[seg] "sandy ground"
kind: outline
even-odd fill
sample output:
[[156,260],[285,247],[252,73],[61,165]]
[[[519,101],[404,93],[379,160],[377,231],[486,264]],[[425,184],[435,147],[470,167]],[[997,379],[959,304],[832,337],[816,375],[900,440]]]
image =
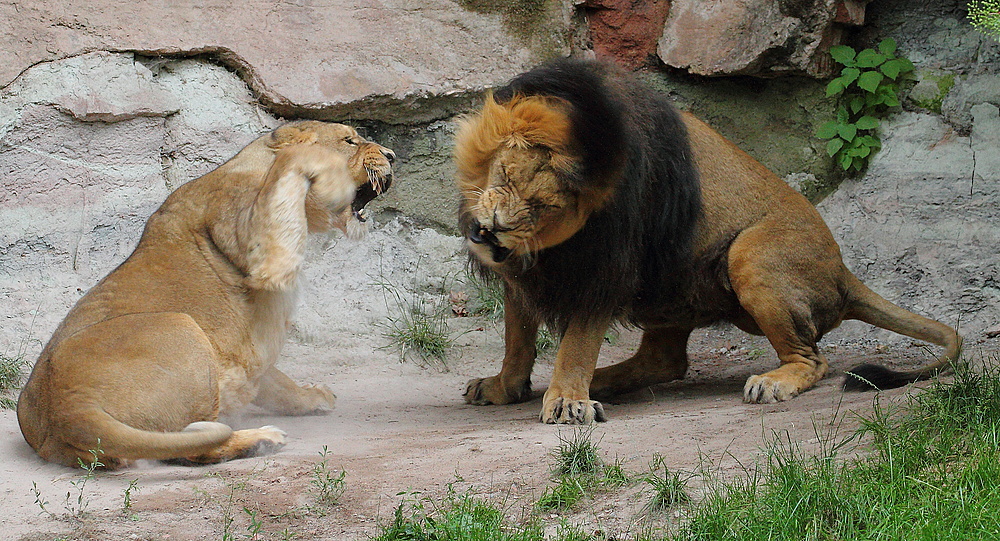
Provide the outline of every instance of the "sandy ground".
[[[392,351],[373,348],[369,355],[332,367],[328,360],[336,351],[290,343],[279,364],[298,381],[329,384],[339,396],[336,409],[330,415],[298,418],[274,417],[258,411],[227,420],[237,428],[274,424],[289,432],[289,444],[275,455],[198,468],[143,462],[126,471],[100,474],[79,488],[82,472],[42,462],[21,439],[12,410],[0,413],[1,497],[4,502],[3,531],[7,539],[223,539],[225,512],[234,514],[233,539],[250,538],[246,508],[255,512],[264,526],[257,539],[283,539],[287,531],[299,539],[365,539],[389,521],[396,506],[405,499],[439,501],[449,490],[470,491],[504,504],[514,518],[525,515],[550,482],[551,452],[574,432],[571,428],[538,424],[539,401],[551,370],[551,354],[542,358],[535,369],[535,399],[523,404],[497,407],[467,406],[460,396],[469,377],[493,374],[503,353],[497,328],[466,318],[451,321],[454,328],[466,327],[448,361],[448,371],[403,361]],[[605,403],[610,420],[596,426],[592,435],[608,463],[620,459],[628,472],[644,472],[655,455],[663,456],[668,469],[693,472],[704,466],[735,476],[758,458],[767,441],[779,432],[809,449],[817,444],[817,433],[846,435],[854,424],[852,412],[870,412],[873,394],[843,394],[839,391],[840,371],[862,358],[907,358],[916,363],[927,355],[913,347],[891,351],[842,346],[829,353],[836,371],[814,389],[789,402],[775,405],[747,405],[740,400],[744,378],[769,366],[772,362],[763,342],[723,329],[699,331],[692,346],[692,364],[688,379],[651,388]],[[644,524],[669,522],[669,516],[645,513],[641,484],[586,500],[575,512],[542,517],[553,524],[565,518],[591,531],[633,532]],[[327,445],[330,470],[346,470],[346,489],[338,504],[322,512],[312,510],[311,471]],[[626,331],[602,352],[602,364],[622,358],[636,347],[638,334]],[[131,509],[123,512],[125,491],[134,479],[138,490],[131,493]],[[33,485],[48,504],[46,514],[37,503]],[[77,518],[81,493],[87,510]]]
[[[45,463],[23,442],[13,410],[0,411],[0,500],[4,503],[0,521],[3,538],[27,540],[80,539],[106,540],[287,539],[365,539],[379,532],[402,501],[440,501],[451,490],[474,493],[502,505],[515,520],[524,518],[551,482],[552,452],[563,440],[575,437],[574,428],[539,424],[540,399],[552,370],[552,351],[543,355],[534,369],[534,400],[518,405],[481,407],[466,405],[461,395],[469,378],[496,374],[502,357],[501,323],[474,317],[454,317],[448,322],[456,341],[444,367],[401,360],[398,352],[387,348],[381,324],[394,309],[392,298],[382,295],[381,282],[400,285],[400,291],[434,305],[463,284],[453,279],[463,263],[459,240],[393,220],[358,243],[319,238],[310,248],[300,309],[278,367],[301,383],[327,383],[339,397],[335,410],[328,415],[296,418],[276,417],[254,410],[226,420],[236,429],[273,424],[288,432],[289,444],[274,455],[197,468],[142,462],[125,471],[102,473],[84,483],[83,471]],[[705,468],[722,475],[741,475],[761,457],[762,449],[778,434],[808,450],[851,433],[858,414],[870,413],[874,394],[842,394],[839,387],[843,370],[867,360],[909,367],[929,361],[927,350],[905,343],[889,347],[869,341],[827,342],[824,348],[833,368],[830,375],[815,388],[785,404],[745,405],[740,397],[745,378],[777,365],[767,342],[725,327],[700,330],[692,337],[690,370],[686,379],[650,388],[604,403],[609,420],[596,426],[591,435],[607,462],[620,461],[627,472],[643,473],[656,456],[671,470],[695,472]],[[589,498],[571,512],[541,517],[552,528],[563,520],[614,535],[672,522],[678,512],[648,513],[643,508],[648,498],[641,483]],[[345,491],[336,506],[316,509],[312,474],[326,446],[329,472],[346,471]],[[625,330],[601,350],[601,365],[624,359],[636,349],[639,334]],[[263,528],[255,537],[248,531],[250,513],[254,513]],[[690,492],[698,496],[700,478],[694,477]],[[52,316],[44,324],[53,328],[60,317]],[[883,394],[901,398],[907,389]],[[235,517],[227,531],[225,516]],[[124,509],[127,490],[131,506]]]

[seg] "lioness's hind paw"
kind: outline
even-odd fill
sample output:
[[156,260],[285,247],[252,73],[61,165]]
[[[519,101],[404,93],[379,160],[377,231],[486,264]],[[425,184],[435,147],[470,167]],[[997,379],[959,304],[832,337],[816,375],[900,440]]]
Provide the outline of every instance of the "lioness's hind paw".
[[748,403],[774,403],[788,400],[797,395],[799,391],[795,385],[763,375],[752,375],[747,381],[744,387],[744,401]]
[[287,444],[287,433],[284,431],[272,425],[267,425],[255,430],[259,436],[252,451],[248,456],[261,456],[275,453]]
[[591,400],[571,400],[559,397],[545,404],[540,415],[540,421],[547,424],[591,424],[595,422],[603,422],[607,419],[602,403]]

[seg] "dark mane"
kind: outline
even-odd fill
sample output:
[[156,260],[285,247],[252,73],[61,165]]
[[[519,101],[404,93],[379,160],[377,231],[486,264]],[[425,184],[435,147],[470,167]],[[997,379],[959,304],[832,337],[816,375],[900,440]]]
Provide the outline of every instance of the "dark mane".
[[580,160],[580,170],[570,181],[591,186],[609,184],[616,186],[610,201],[591,216],[584,227],[565,242],[541,251],[529,259],[509,262],[502,271],[525,306],[539,314],[552,328],[563,331],[571,315],[611,315],[621,321],[636,324],[635,314],[663,303],[680,287],[676,280],[691,263],[691,246],[700,209],[700,190],[685,127],[678,113],[664,97],[641,83],[632,75],[607,64],[561,58],[520,75],[494,93],[498,102],[508,101],[516,95],[540,95],[558,97],[570,103],[574,152]]

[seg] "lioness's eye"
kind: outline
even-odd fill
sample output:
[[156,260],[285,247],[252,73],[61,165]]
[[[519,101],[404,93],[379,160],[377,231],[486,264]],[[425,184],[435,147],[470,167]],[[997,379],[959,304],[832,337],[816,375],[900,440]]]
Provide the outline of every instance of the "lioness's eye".
[[357,146],[358,142],[351,137],[349,136],[344,138],[344,141],[348,144],[353,146]]

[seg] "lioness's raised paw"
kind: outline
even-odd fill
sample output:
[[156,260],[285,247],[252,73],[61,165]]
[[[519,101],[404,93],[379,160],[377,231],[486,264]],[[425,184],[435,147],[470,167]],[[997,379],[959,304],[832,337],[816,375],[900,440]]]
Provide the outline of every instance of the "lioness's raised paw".
[[529,379],[520,386],[510,389],[506,389],[501,385],[499,376],[473,379],[468,382],[463,396],[467,404],[478,405],[500,405],[523,402],[529,399],[531,395],[531,383]]
[[589,400],[572,400],[561,397],[545,401],[540,416],[540,421],[547,424],[588,424],[607,421],[603,406],[600,402]]
[[748,403],[774,403],[788,400],[799,394],[799,389],[795,384],[765,375],[752,375],[747,381],[744,387],[744,401]]

